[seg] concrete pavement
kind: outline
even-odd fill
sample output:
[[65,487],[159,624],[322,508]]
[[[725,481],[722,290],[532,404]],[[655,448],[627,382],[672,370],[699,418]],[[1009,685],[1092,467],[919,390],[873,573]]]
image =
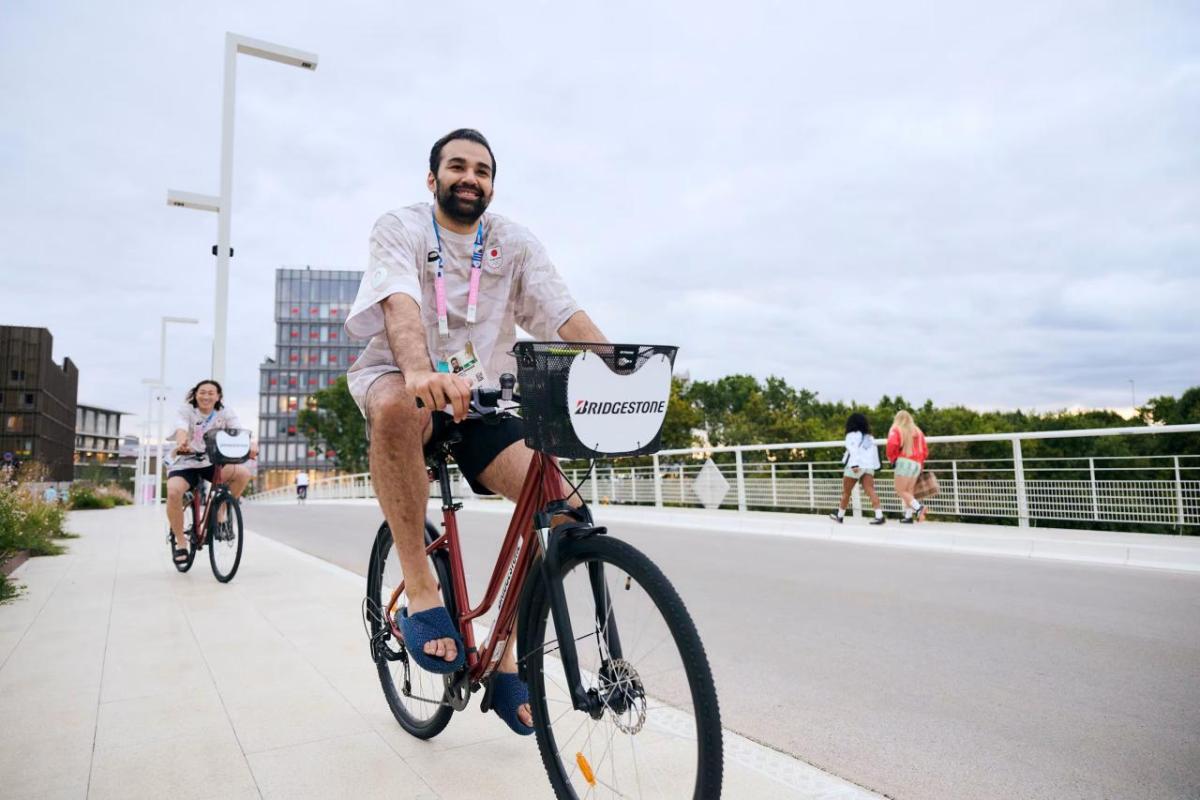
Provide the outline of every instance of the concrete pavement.
[[[808,520],[813,535],[721,529],[718,521],[738,522],[733,512],[711,513],[707,525],[658,525],[655,511],[602,507],[597,520],[659,562],[686,601],[706,645],[722,702],[722,720],[733,729],[877,791],[902,799],[973,800],[1200,797],[1200,686],[1195,679],[1200,652],[1200,575],[1184,570],[1159,569],[861,542],[856,535],[905,535],[908,529],[892,523],[879,530],[851,520],[828,535],[829,521]],[[250,505],[247,519],[256,530],[360,573],[381,514],[372,500],[332,504]],[[460,517],[468,581],[477,597],[503,534],[505,502],[470,503]],[[916,527],[922,536],[938,536],[941,523]],[[1001,532],[1026,536],[1014,527]]]
[[[203,558],[184,576],[171,567],[158,513],[127,508],[71,514],[69,527],[80,535],[65,556],[29,560],[13,576],[27,587],[24,596],[0,609],[0,796],[7,798],[372,798],[532,798],[552,796],[533,739],[513,736],[494,715],[480,715],[474,703],[432,741],[422,742],[399,730],[382,697],[358,616],[364,585],[359,577],[253,533],[248,535],[241,571],[231,585],[217,584]],[[874,794],[735,735],[726,734],[725,796],[733,798],[873,798]]]

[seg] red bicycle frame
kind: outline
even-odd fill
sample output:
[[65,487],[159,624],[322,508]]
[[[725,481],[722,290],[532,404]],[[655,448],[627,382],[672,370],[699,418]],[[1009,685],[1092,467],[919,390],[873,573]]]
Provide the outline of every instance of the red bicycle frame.
[[[483,599],[478,607],[471,608],[466,583],[456,516],[457,505],[452,500],[447,473],[443,463],[440,475],[444,532],[426,547],[427,555],[444,549],[449,560],[452,588],[458,615],[457,625],[464,644],[467,669],[472,683],[480,682],[494,670],[515,627],[522,590],[535,556],[535,541],[541,547],[534,524],[535,515],[552,503],[565,498],[561,474],[553,457],[535,450]],[[497,619],[481,650],[477,650],[472,621],[487,613],[499,599],[500,606]],[[386,614],[394,636],[403,640],[394,623],[394,612],[405,585],[402,581],[393,593]]]
[[222,479],[222,464],[215,465],[212,479],[209,483],[209,490],[201,512],[201,497],[204,493],[200,491],[203,479],[197,484],[197,490],[193,492],[192,502],[193,520],[195,526],[196,550],[200,549],[206,541],[209,521],[208,517],[213,504],[213,500],[219,487],[226,486]]

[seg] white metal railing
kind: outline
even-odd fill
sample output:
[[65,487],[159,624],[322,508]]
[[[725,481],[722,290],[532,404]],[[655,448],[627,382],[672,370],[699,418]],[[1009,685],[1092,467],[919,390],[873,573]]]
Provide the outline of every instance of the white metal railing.
[[[1200,434],[1200,424],[1186,425],[928,437],[932,451],[941,443],[1009,442],[1012,457],[984,459],[931,459],[926,466],[938,474],[941,492],[928,502],[930,513],[1014,521],[1025,527],[1033,520],[1083,521],[1190,526],[1200,525],[1200,455],[1025,457],[1020,443],[1036,440],[1094,437]],[[708,457],[718,456],[717,468],[730,486],[719,508],[743,510],[820,511],[835,508],[842,492],[841,462],[807,460],[808,451],[841,448],[841,440],[659,451],[642,465],[625,461],[597,461],[590,474],[586,462],[562,462],[563,471],[589,502],[657,506],[702,506],[692,484]],[[309,488],[310,499],[341,499],[375,497],[368,474],[358,474],[316,481]],[[875,484],[885,511],[900,512],[901,505],[886,471],[878,476]],[[256,494],[251,500],[268,502],[295,501],[293,486]],[[470,489],[452,467],[456,494],[470,495]],[[853,507],[858,511],[862,501],[856,488]],[[777,459],[785,451],[790,460]]]

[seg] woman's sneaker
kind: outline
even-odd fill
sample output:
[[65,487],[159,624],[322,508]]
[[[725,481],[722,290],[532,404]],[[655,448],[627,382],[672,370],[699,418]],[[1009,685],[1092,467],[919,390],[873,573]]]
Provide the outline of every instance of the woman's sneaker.
[[915,522],[914,518],[910,516],[906,516],[900,520],[900,524],[914,524]]
[[844,516],[839,515],[835,512],[829,514],[829,517],[834,521],[840,524],[844,523]]
[[880,516],[871,520],[869,524],[872,525],[882,525],[886,523],[886,517]]

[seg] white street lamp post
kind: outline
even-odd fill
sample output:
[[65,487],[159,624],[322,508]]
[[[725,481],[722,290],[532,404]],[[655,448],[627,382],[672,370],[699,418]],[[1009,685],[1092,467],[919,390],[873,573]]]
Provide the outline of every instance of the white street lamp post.
[[236,69],[236,57],[239,53],[315,71],[318,61],[318,55],[287,47],[227,32],[225,42],[224,83],[222,110],[222,132],[220,182],[220,195],[216,197],[206,195],[168,190],[168,205],[216,212],[218,216],[217,269],[212,362],[211,377],[220,382],[224,382],[227,327],[228,284],[231,225],[231,206]]
[[166,398],[165,376],[166,362],[166,328],[168,323],[189,324],[199,324],[197,319],[169,316],[161,317],[160,331],[160,369],[158,383],[158,455],[155,473],[154,498],[155,506],[159,505],[161,501],[163,469],[164,445],[164,405]]
[[147,412],[143,426],[144,434],[139,450],[141,466],[137,477],[138,500],[139,505],[149,505],[150,457],[150,439],[153,428],[153,421],[152,414],[154,395],[153,391],[161,382],[156,378],[143,378],[142,383],[147,386]]

